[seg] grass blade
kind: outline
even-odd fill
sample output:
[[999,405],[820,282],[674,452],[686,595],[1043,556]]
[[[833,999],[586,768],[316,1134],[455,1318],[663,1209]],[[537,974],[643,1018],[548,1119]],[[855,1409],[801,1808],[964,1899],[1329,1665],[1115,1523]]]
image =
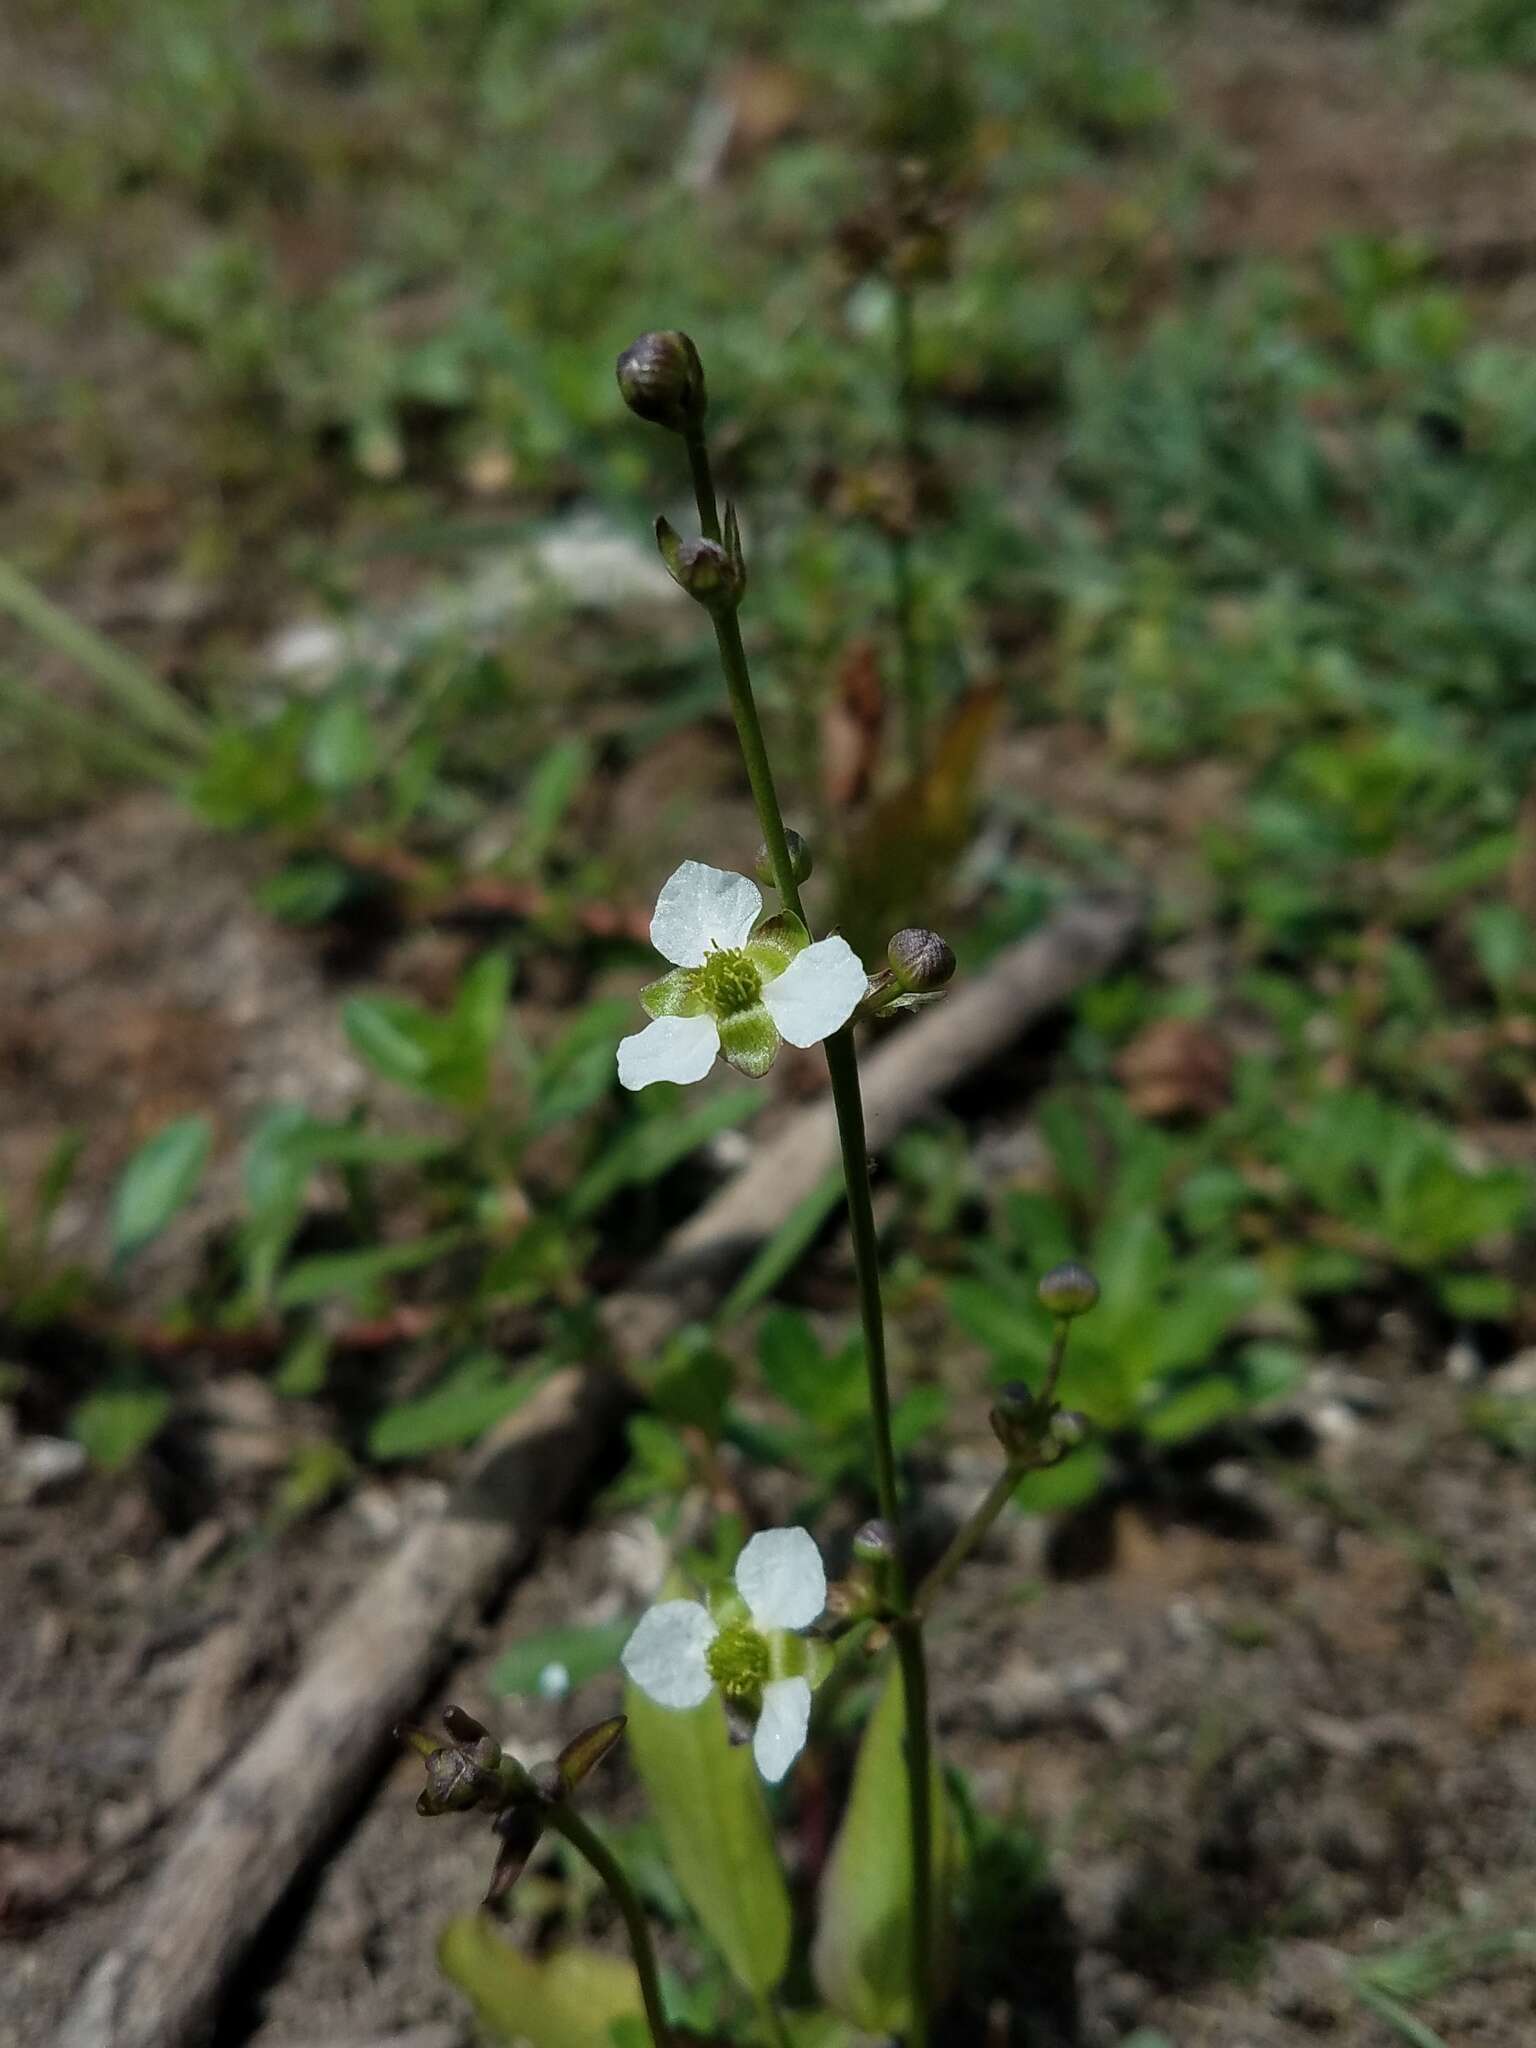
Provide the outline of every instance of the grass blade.
[[43,641],[81,666],[112,698],[120,710],[164,736],[200,754],[208,739],[204,722],[147,667],[50,601],[13,565],[0,558],[0,607]]

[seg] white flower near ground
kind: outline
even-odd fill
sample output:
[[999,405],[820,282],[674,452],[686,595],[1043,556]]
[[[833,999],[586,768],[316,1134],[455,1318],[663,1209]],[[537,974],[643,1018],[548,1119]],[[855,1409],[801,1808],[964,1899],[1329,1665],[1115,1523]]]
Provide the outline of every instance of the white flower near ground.
[[755,883],[745,876],[688,860],[662,886],[650,930],[652,941],[673,970],[641,991],[641,1002],[653,1020],[645,1029],[622,1040],[618,1049],[619,1079],[633,1091],[660,1080],[688,1083],[704,1078],[718,1055],[749,1076],[767,1073],[783,1040],[802,1048],[817,1044],[848,1022],[869,986],[862,964],[844,939],[835,936],[813,942],[800,919],[786,909],[762,920],[762,897]]
[[748,1618],[719,1621],[701,1603],[685,1600],[663,1601],[644,1614],[621,1654],[623,1667],[636,1686],[658,1705],[680,1710],[699,1706],[717,1687],[728,1697],[759,1712],[752,1745],[757,1768],[767,1782],[779,1783],[803,1748],[808,1734],[812,1692],[807,1647],[794,1632],[811,1627],[825,1607],[827,1587],[824,1565],[813,1538],[801,1527],[762,1531],[750,1539],[738,1558],[733,1578]]

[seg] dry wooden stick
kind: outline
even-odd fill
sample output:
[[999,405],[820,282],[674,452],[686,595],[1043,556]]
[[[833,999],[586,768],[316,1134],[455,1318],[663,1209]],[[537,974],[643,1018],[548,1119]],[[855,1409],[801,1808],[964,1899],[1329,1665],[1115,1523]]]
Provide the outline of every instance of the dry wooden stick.
[[[61,2048],[182,2048],[210,2027],[224,1983],[296,1875],[347,1823],[382,1766],[393,1722],[412,1711],[448,1662],[466,1614],[494,1599],[589,1467],[620,1414],[625,1395],[619,1373],[606,1364],[559,1373],[479,1449],[447,1513],[410,1533],[317,1638],[300,1673],[248,1745],[199,1801],[151,1884],[134,1922],[90,1972],[60,2035]],[[1129,944],[1141,922],[1140,906],[1124,899],[1083,899],[879,1046],[864,1066],[864,1083],[873,1143],[884,1143],[934,1098],[1015,1040],[1031,1021],[1107,969]],[[831,1108],[818,1102],[792,1116],[778,1135],[675,1236],[629,1290],[604,1302],[602,1320],[619,1366],[640,1363],[719,1292],[721,1269],[748,1254],[824,1176],[836,1152]]]

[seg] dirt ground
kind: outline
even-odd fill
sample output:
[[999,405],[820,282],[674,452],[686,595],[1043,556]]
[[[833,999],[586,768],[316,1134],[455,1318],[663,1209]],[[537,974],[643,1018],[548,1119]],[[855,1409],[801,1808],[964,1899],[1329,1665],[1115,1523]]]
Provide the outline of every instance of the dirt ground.
[[[1456,1361],[1429,1330],[1390,1310],[1244,1443],[1209,1445],[1161,1478],[1132,1468],[1102,1510],[1060,1526],[1017,1520],[971,1572],[934,1647],[938,1731],[992,1810],[1026,1815],[1045,1842],[1059,1899],[1023,1937],[1019,1992],[1044,2048],[1115,2048],[1139,2026],[1160,2028],[1178,2048],[1386,2048],[1402,2037],[1360,1997],[1352,1966],[1459,1920],[1528,1927],[1536,1916],[1536,1513],[1529,1475],[1462,1428]],[[370,1481],[337,1508],[284,1532],[265,1510],[305,1419],[237,1360],[183,1359],[186,1398],[163,1445],[128,1476],[80,1475],[36,1499],[0,1498],[0,2048],[49,2041],[85,1971],[125,1924],[196,1791],[255,1729],[322,1621],[443,1491],[433,1476]],[[64,1247],[95,1242],[110,1175],[150,1128],[219,1098],[222,1148],[202,1199],[153,1256],[145,1306],[183,1280],[230,1205],[230,1152],[244,1111],[290,1096],[335,1113],[359,1084],[336,1023],[337,965],[251,908],[247,856],[147,798],[0,849],[0,1185],[28,1185],[63,1123],[89,1132],[81,1196],[59,1220]],[[1211,246],[1299,250],[1352,217],[1433,237],[1463,275],[1497,288],[1510,325],[1536,309],[1528,196],[1536,136],[1526,111],[1475,85],[1454,105],[1416,109],[1370,71],[1361,42],[1245,5],[1183,61],[1192,101],[1238,152]],[[469,2025],[433,1961],[437,1928],[483,1890],[491,1839],[476,1823],[416,1819],[417,1764],[402,1757],[267,1938],[220,2019],[220,2048],[366,2043],[434,2021],[467,2044]],[[457,1699],[530,1759],[615,1705],[611,1677],[559,1704],[497,1700],[487,1679],[497,1653],[520,1633],[637,1608],[650,1592],[655,1559],[640,1527],[575,1511],[496,1613],[464,1616],[461,1661],[422,1718]],[[1413,2010],[1451,2048],[1526,2048],[1536,2035],[1530,1970],[1472,1970]],[[985,1484],[990,1446],[977,1428],[925,1474],[925,1507],[935,1539]],[[1,1423],[27,1432],[59,1427],[79,1362],[62,1355],[56,1397]],[[1029,1114],[1015,1102],[977,1137],[1002,1142]],[[613,1812],[632,1812],[622,1759],[607,1769]]]

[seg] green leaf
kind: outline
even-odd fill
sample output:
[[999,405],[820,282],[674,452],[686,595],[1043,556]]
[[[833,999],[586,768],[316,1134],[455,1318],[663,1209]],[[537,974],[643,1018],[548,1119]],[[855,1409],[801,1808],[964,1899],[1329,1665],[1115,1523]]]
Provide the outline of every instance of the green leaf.
[[421,1087],[432,1066],[432,1035],[422,1027],[435,1022],[416,1005],[391,997],[354,997],[344,1004],[342,1014],[344,1031],[358,1054],[383,1077],[411,1089]]
[[1437,1277],[1434,1290],[1449,1314],[1463,1320],[1505,1321],[1512,1317],[1517,1306],[1517,1295],[1513,1283],[1506,1277],[1490,1273],[1447,1273]]
[[435,1261],[464,1242],[467,1232],[455,1226],[409,1242],[310,1257],[289,1269],[276,1292],[277,1305],[284,1309],[308,1306],[336,1295],[362,1302],[375,1294],[381,1281],[395,1274],[416,1270]]
[[570,1027],[537,1059],[532,1086],[534,1102],[533,1129],[543,1132],[586,1111],[609,1095],[617,1087],[616,1050],[619,1039],[633,1027],[633,1012],[629,1002],[619,999],[590,1004]]
[[765,1097],[757,1089],[737,1089],[713,1096],[692,1112],[681,1114],[649,1108],[637,1114],[579,1180],[569,1199],[569,1212],[575,1219],[592,1215],[624,1187],[652,1183],[711,1138],[747,1119],[761,1108]]
[[211,1144],[212,1128],[205,1117],[192,1115],[162,1129],[136,1152],[119,1179],[113,1199],[112,1246],[118,1260],[127,1260],[153,1240],[192,1196],[204,1170]]
[[1022,1511],[1032,1513],[1059,1513],[1083,1505],[1094,1498],[1107,1482],[1110,1472],[1109,1458],[1100,1444],[1088,1443],[1073,1451],[1059,1463],[1046,1469],[1024,1475],[1014,1495],[1015,1505]]
[[338,860],[321,856],[297,857],[260,885],[256,898],[263,909],[281,921],[302,925],[319,924],[334,914],[352,895],[358,879],[354,871]]
[[573,1688],[615,1665],[623,1647],[636,1623],[633,1615],[600,1624],[549,1629],[520,1641],[497,1661],[489,1674],[492,1688],[503,1694],[539,1694],[541,1676],[551,1665],[564,1667],[569,1686]]
[[93,1462],[108,1470],[118,1469],[132,1461],[157,1433],[169,1412],[172,1397],[164,1387],[122,1374],[89,1395],[73,1409],[69,1422],[70,1434],[83,1445]]
[[527,1399],[543,1374],[539,1368],[510,1372],[498,1354],[479,1351],[458,1363],[434,1389],[418,1398],[389,1407],[373,1423],[368,1436],[369,1454],[379,1462],[412,1458],[472,1441]]
[[321,709],[310,730],[304,750],[305,768],[315,785],[330,794],[339,794],[359,787],[376,773],[378,756],[371,724],[365,707],[354,694],[336,698]]
[[[900,1674],[893,1662],[860,1746],[848,1806],[821,1885],[818,1926],[811,1955],[815,1981],[828,2005],[852,2024],[878,2034],[906,2034],[910,2021],[911,1848],[909,1792],[904,1754],[905,1710]],[[946,1809],[936,1765],[932,1783],[934,1898],[945,1898]]]
[[696,1428],[712,1440],[720,1435],[734,1377],[731,1361],[697,1326],[689,1326],[668,1347],[647,1390],[655,1412],[676,1424]]
[[631,1685],[625,1689],[630,1750],[653,1805],[673,1875],[736,1978],[753,1996],[764,1996],[778,1984],[788,1961],[791,1923],[788,1897],[750,1748],[732,1748],[720,1700],[714,1693],[698,1708],[682,1711],[660,1707]]
[[479,2022],[499,2039],[539,2048],[594,2048],[616,2022],[644,2012],[634,1965],[608,1954],[578,1946],[559,1948],[544,1959],[534,1959],[510,1942],[486,1913],[455,1918],[443,1931],[438,1944],[438,1963],[445,1977],[469,1997]]
[[[798,1311],[781,1307],[765,1314],[758,1332],[758,1359],[764,1383],[780,1402],[810,1422],[822,1421],[838,1414],[846,1407],[846,1388],[834,1380],[833,1363],[806,1317]],[[846,1373],[840,1370],[837,1378],[846,1381]]]
[[801,1200],[759,1250],[717,1313],[717,1325],[726,1327],[771,1293],[797,1262],[819,1232],[827,1216],[842,1198],[844,1185],[841,1168],[835,1168]]
[[526,870],[535,870],[541,864],[565,816],[592,771],[592,753],[588,742],[578,736],[555,743],[544,753],[534,769],[524,795],[517,851],[519,863]]

